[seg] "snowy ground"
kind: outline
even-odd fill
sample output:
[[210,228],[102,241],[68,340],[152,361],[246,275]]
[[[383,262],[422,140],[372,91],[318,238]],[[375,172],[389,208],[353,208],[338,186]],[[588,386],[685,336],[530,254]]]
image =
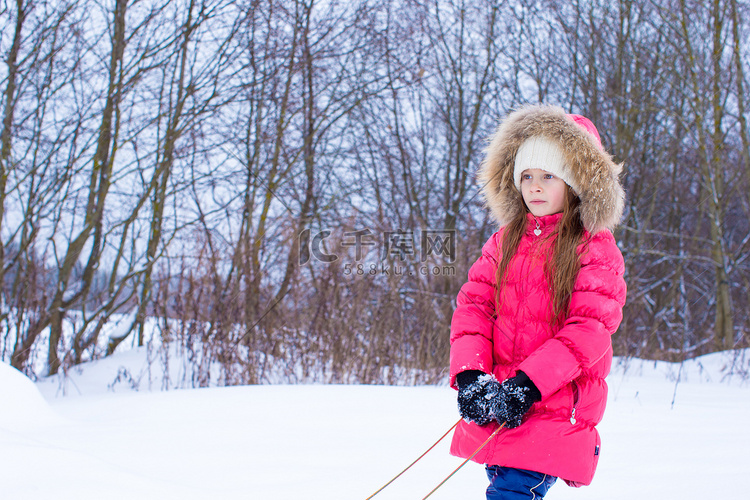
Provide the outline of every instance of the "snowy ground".
[[[90,365],[64,379],[46,379],[35,384],[7,365],[0,363],[0,497],[16,499],[150,499],[363,500],[420,454],[457,420],[454,391],[446,387],[328,386],[317,385],[236,387],[156,392],[132,392],[125,383],[112,384],[123,367],[132,375],[145,374],[143,353],[128,352]],[[550,499],[704,499],[742,496],[750,464],[750,383],[747,374],[749,352],[708,356],[682,366],[633,360],[618,363],[610,378],[610,402],[600,429],[604,445],[598,471],[592,486],[576,489],[557,483],[546,497]],[[421,499],[461,462],[447,454],[447,440],[376,499]],[[468,464],[430,499],[482,499],[486,481],[481,465]]]

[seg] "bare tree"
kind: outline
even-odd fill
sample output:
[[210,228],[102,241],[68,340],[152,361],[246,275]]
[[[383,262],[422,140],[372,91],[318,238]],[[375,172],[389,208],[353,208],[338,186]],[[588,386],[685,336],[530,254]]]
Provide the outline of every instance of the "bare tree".
[[[448,359],[447,334],[455,296],[469,266],[494,228],[480,201],[474,177],[486,141],[503,115],[524,102],[548,102],[590,117],[599,128],[605,148],[625,165],[626,217],[616,236],[626,258],[629,293],[623,325],[613,340],[616,353],[674,359],[746,345],[750,314],[740,306],[750,297],[750,190],[750,138],[747,125],[747,4],[733,0],[600,0],[491,2],[386,0],[348,2],[227,0],[30,2],[18,0],[0,5],[2,124],[0,135],[0,317],[2,358],[33,374],[47,350],[47,373],[114,352],[127,340],[157,350],[164,364],[177,352],[185,366],[180,386],[302,380],[338,382],[412,383],[439,380]],[[420,255],[421,233],[455,230],[456,245],[451,255]]]
[[[68,72],[76,63],[76,58],[63,53],[64,44],[75,44],[78,21],[71,6],[17,2],[12,42],[9,48],[4,96],[4,112],[0,166],[0,225],[9,239],[0,243],[0,277],[3,305],[3,319],[13,314],[14,320],[6,325],[6,340],[13,333],[11,364],[23,370],[39,331],[30,330],[29,325],[45,314],[44,297],[49,293],[49,272],[37,244],[37,238],[43,230],[43,222],[56,203],[55,194],[65,181],[55,162],[61,156],[76,157],[75,147],[69,147],[75,140],[77,119],[54,119],[55,105],[69,80]],[[4,248],[13,248],[12,256],[5,253]],[[6,279],[10,272],[12,276],[11,284]],[[58,126],[50,126],[54,120]]]

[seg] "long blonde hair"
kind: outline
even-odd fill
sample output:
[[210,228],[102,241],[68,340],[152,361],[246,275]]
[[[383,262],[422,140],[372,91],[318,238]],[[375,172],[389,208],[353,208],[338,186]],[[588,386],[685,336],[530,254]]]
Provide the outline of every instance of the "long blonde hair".
[[[550,285],[553,299],[552,322],[559,324],[563,322],[567,315],[569,303],[577,276],[580,269],[580,257],[577,251],[578,246],[582,243],[585,231],[580,214],[580,199],[569,186],[566,186],[566,192],[562,218],[558,223],[553,233],[556,237],[552,259],[548,260],[545,265],[545,273]],[[496,302],[499,309],[501,303],[502,293],[505,283],[505,277],[510,261],[516,253],[521,239],[526,230],[528,209],[525,204],[520,192],[516,192],[517,200],[524,208],[505,227],[501,245],[502,257],[496,272]]]

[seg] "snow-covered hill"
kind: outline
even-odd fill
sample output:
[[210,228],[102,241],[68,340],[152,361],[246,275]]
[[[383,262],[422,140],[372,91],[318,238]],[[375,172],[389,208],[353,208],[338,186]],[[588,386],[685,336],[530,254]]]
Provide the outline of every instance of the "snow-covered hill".
[[[132,351],[81,367],[64,379],[45,379],[34,384],[7,365],[0,365],[0,488],[4,499],[219,499],[284,500],[288,499],[363,500],[425,450],[457,420],[454,392],[445,386],[417,387],[289,385],[200,389],[159,392],[160,383],[148,373],[144,352]],[[599,469],[591,486],[575,490],[559,482],[547,496],[550,500],[587,499],[737,498],[750,468],[750,382],[747,377],[747,352],[712,355],[680,365],[619,359],[610,378],[610,402],[601,429],[603,444]],[[461,462],[447,453],[448,439],[376,499],[421,499]],[[482,499],[486,483],[482,466],[469,463],[430,499]]]

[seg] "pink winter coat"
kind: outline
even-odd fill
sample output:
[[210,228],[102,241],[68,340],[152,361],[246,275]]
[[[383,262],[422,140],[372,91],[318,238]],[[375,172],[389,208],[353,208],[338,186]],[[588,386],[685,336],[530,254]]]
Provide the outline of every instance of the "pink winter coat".
[[[610,231],[605,229],[592,235],[587,232],[578,250],[581,260],[581,267],[571,296],[568,315],[561,327],[552,327],[551,316],[552,297],[543,267],[553,248],[555,226],[562,216],[558,214],[538,218],[543,233],[534,235],[535,222],[529,213],[526,233],[521,240],[517,253],[510,262],[501,307],[496,307],[496,272],[501,255],[502,228],[487,241],[478,260],[470,269],[467,282],[460,290],[451,326],[451,350],[450,365],[451,385],[455,386],[455,375],[466,370],[477,370],[493,374],[500,381],[515,375],[518,370],[524,371],[541,392],[542,400],[534,404],[518,428],[503,430],[473,459],[477,462],[526,469],[557,476],[575,485],[590,484],[597,464],[601,445],[596,426],[602,418],[607,398],[606,376],[610,369],[612,357],[611,336],[620,324],[626,296],[623,258]],[[454,434],[451,453],[460,457],[469,457],[497,427],[495,423],[482,426],[462,421]]]

